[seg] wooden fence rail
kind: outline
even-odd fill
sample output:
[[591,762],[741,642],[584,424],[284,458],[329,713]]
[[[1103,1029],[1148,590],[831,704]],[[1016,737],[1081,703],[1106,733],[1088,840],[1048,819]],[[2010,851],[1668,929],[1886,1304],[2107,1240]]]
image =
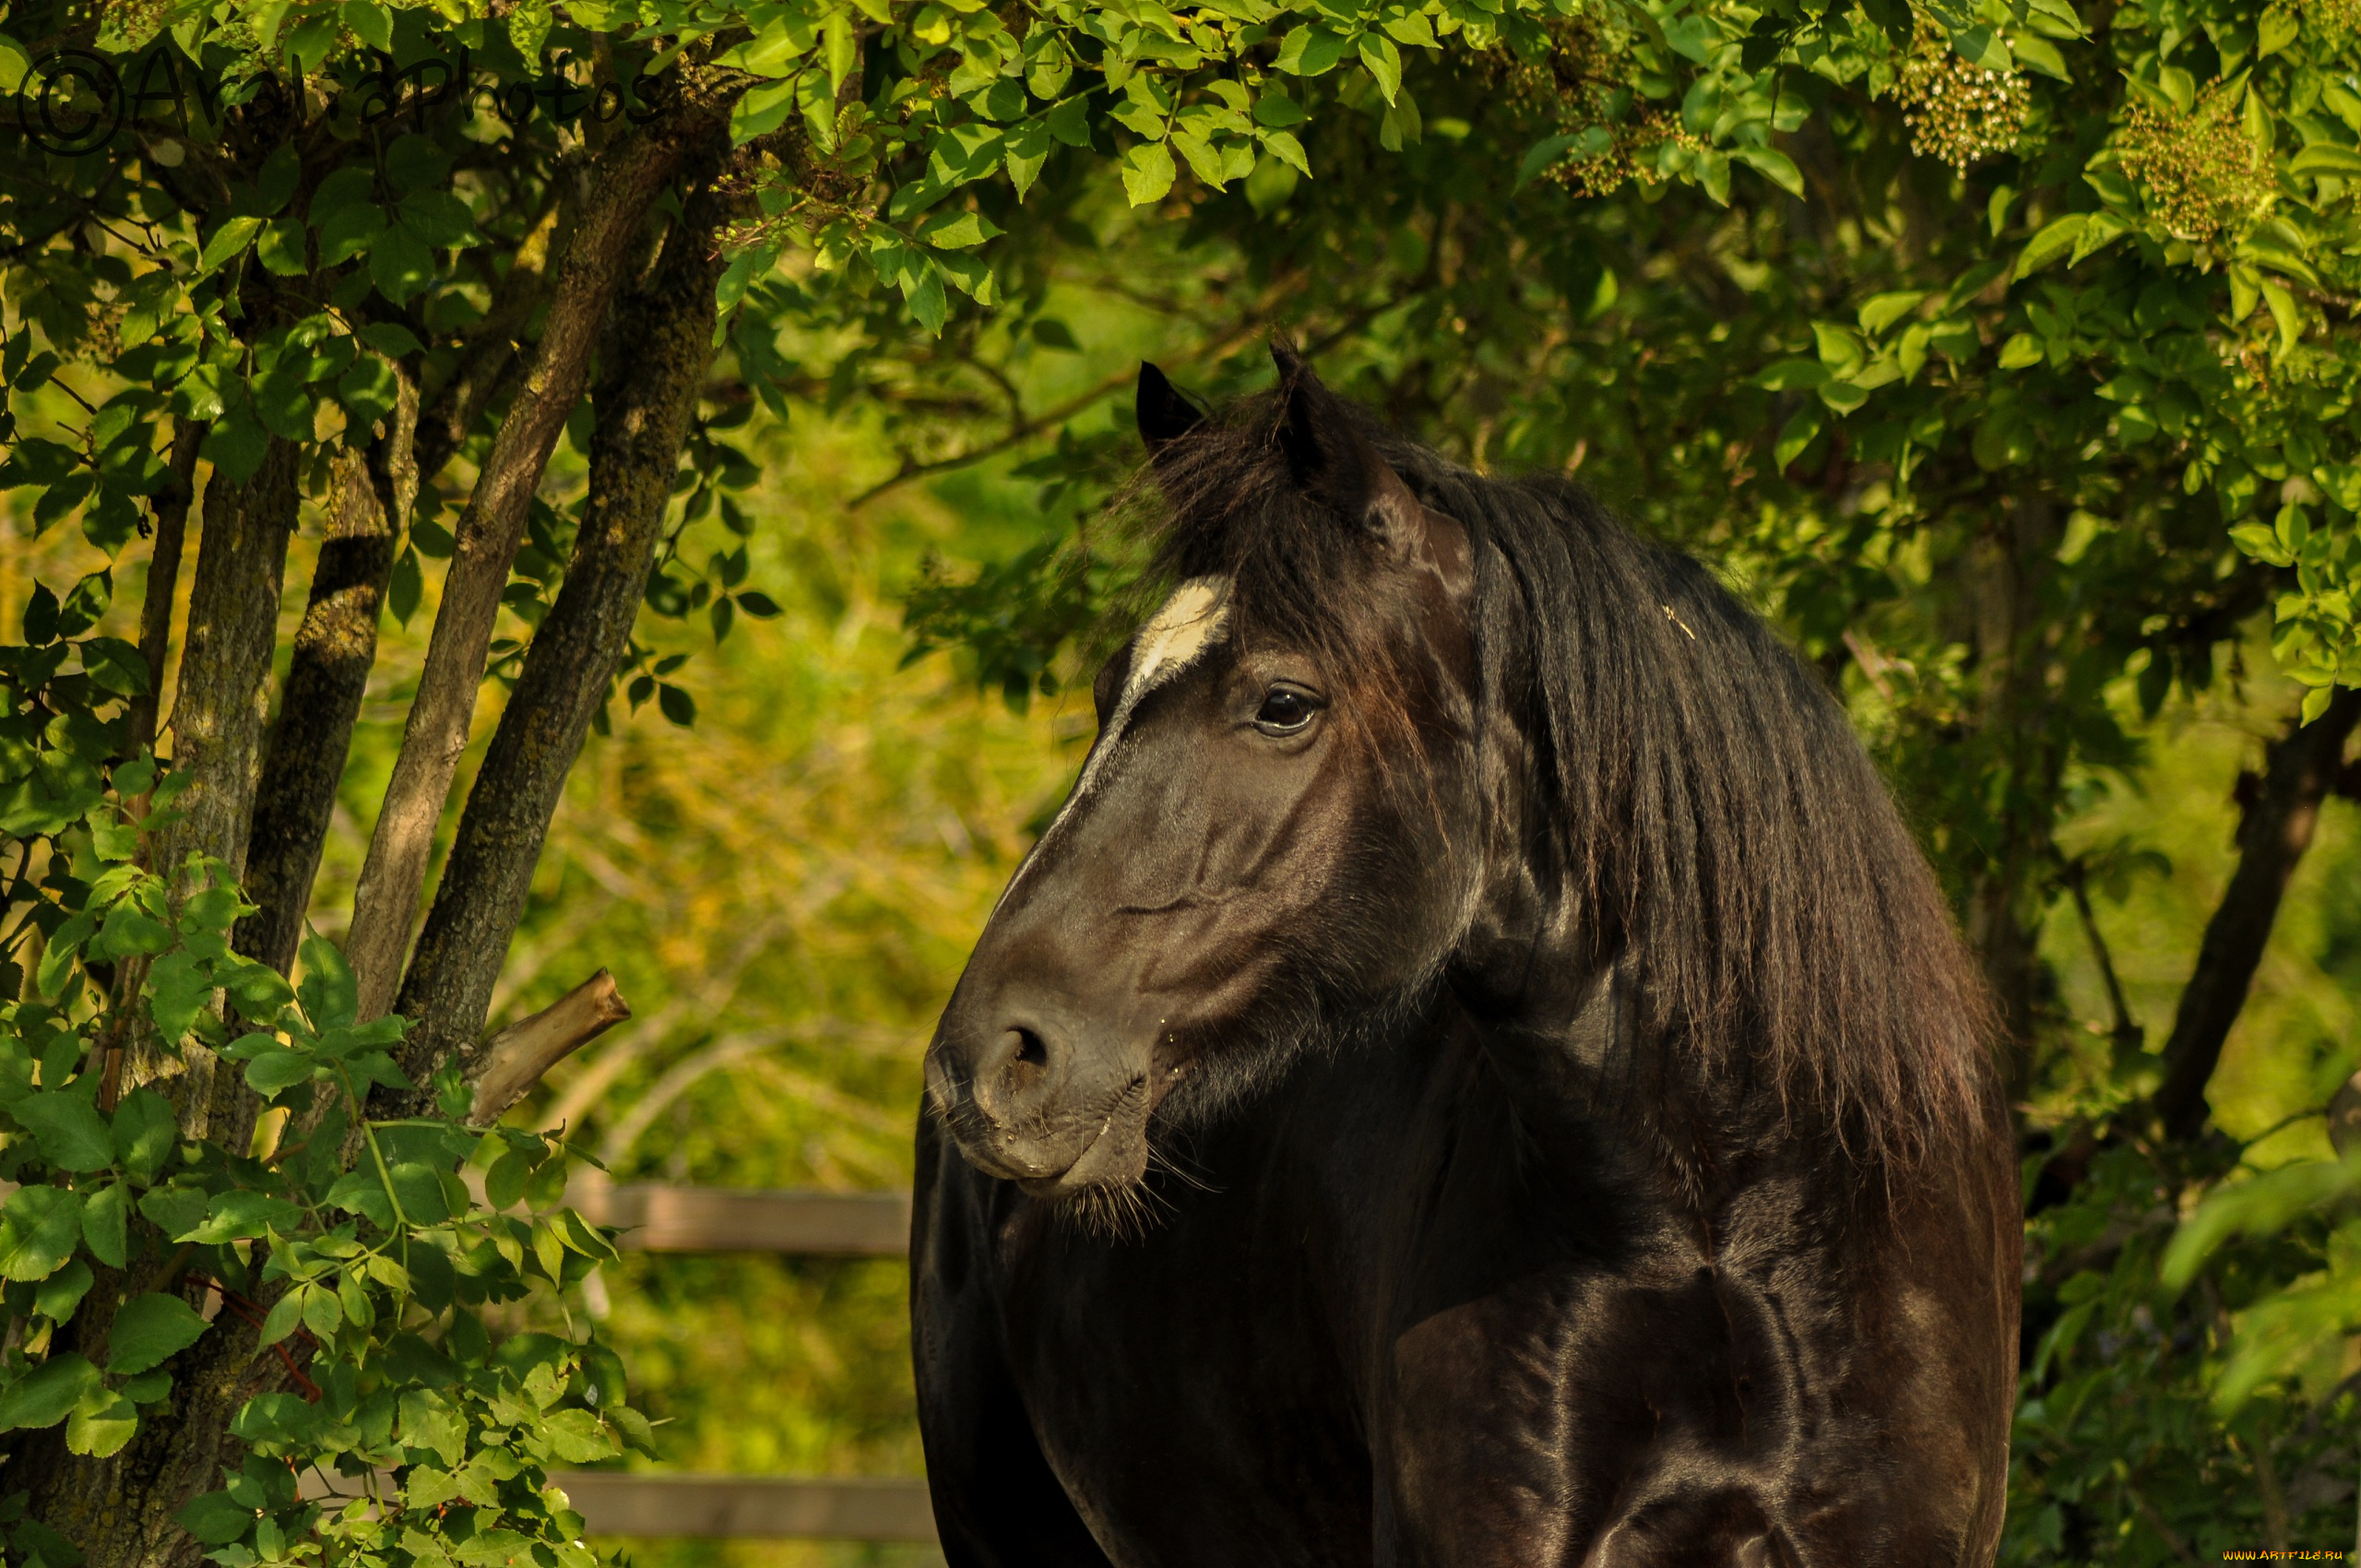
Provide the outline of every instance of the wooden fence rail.
[[[782,1478],[692,1474],[578,1471],[550,1473],[593,1535],[680,1538],[802,1539],[930,1543],[938,1539],[925,1481],[912,1479]],[[348,1479],[330,1484],[313,1473],[300,1491],[306,1500],[365,1495],[365,1491]]]
[[910,1194],[902,1192],[845,1193],[720,1188],[655,1184],[612,1184],[596,1180],[575,1182],[568,1194],[569,1204],[587,1219],[623,1229],[618,1244],[624,1249],[676,1253],[764,1252],[811,1256],[901,1256],[907,1253],[911,1211]]

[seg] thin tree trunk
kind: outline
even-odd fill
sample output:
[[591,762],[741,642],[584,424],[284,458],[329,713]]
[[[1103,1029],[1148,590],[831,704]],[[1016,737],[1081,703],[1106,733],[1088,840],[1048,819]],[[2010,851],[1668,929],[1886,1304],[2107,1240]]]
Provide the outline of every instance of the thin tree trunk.
[[558,436],[584,388],[601,323],[634,256],[649,208],[715,118],[710,106],[689,108],[617,143],[592,166],[583,211],[555,279],[536,362],[518,391],[485,460],[459,529],[423,671],[356,893],[346,953],[358,982],[362,1017],[382,1014],[393,999],[427,873],[433,835],[469,737],[490,639],[533,497]]
[[[1976,680],[1982,695],[1980,723],[1989,755],[2017,787],[2008,792],[2014,801],[2047,802],[2053,795],[2057,761],[2029,711],[2042,701],[2047,651],[2042,647],[2041,565],[2056,544],[2057,510],[2045,496],[2031,494],[1997,506],[1992,529],[1975,546],[1968,562]],[[2000,843],[1971,889],[1964,923],[2008,1035],[2008,1090],[2012,1101],[2021,1095],[2030,1069],[2038,960],[2039,913],[2032,897],[2035,881],[2047,863],[2048,807],[2020,807],[1998,824]]]
[[560,204],[554,199],[518,248],[507,272],[500,281],[486,316],[470,329],[459,360],[422,410],[418,420],[414,454],[421,482],[438,474],[486,410],[516,380],[519,357],[516,337],[549,295],[548,251],[558,224]]
[[237,950],[286,974],[301,944],[305,913],[376,648],[380,613],[395,552],[419,482],[412,450],[418,398],[414,384],[397,369],[397,399],[390,428],[363,453],[349,452],[337,463],[335,506],[318,558],[306,612],[295,636],[277,724],[272,731],[255,811],[243,889],[258,911],[240,922],[233,935]]
[[153,743],[169,651],[170,631],[184,544],[186,520],[194,496],[193,481],[199,449],[208,426],[203,422],[184,420],[177,426],[169,457],[170,481],[154,501],[154,536],[142,610],[138,647],[150,682],[148,693],[131,701],[125,751],[135,755]]
[[286,554],[298,510],[297,446],[272,436],[260,468],[244,485],[232,485],[217,471],[208,490],[179,679],[170,724],[175,768],[193,777],[175,806],[184,815],[159,834],[155,865],[169,876],[189,852],[200,851],[243,872],[265,723]]
[[2271,747],[2258,790],[2242,814],[2237,836],[2240,861],[2208,925],[2190,980],[2181,993],[2172,1031],[2164,1049],[2165,1077],[2153,1103],[2167,1136],[2179,1141],[2196,1137],[2211,1113],[2204,1093],[2268,943],[2286,887],[2313,837],[2321,802],[2336,787],[2347,740],[2361,718],[2361,689],[2338,689],[2323,714],[2308,726],[2297,721]]
[[652,280],[619,304],[601,358],[586,513],[558,600],[532,639],[520,678],[472,787],[437,894],[401,989],[397,1010],[411,1022],[403,1065],[423,1086],[441,1064],[475,1047],[564,785],[623,657],[658,542],[683,440],[711,361],[719,261],[713,249],[719,204],[700,196],[670,233]]
[[[192,851],[242,865],[254,799],[286,553],[299,504],[296,446],[273,437],[259,469],[244,485],[233,485],[217,472],[206,493],[183,660],[171,720],[175,765],[192,777],[181,802],[183,818],[156,834],[153,865],[169,876]],[[188,1497],[217,1483],[221,1461],[231,1456],[229,1421],[254,1388],[255,1332],[226,1313],[213,1335],[174,1361],[170,1405],[143,1418],[130,1443],[106,1459],[70,1455],[60,1428],[28,1433],[7,1461],[12,1483],[30,1493],[30,1515],[65,1533],[98,1565],[194,1565],[202,1551],[172,1519]],[[151,1080],[186,1063],[168,1083],[185,1131],[239,1149],[252,1132],[255,1104],[233,1074],[213,1074],[210,1054],[193,1045],[172,1056],[150,1040],[133,1050],[130,1081]],[[95,1283],[68,1328],[68,1345],[99,1354],[116,1308],[136,1288],[125,1275],[109,1268]]]

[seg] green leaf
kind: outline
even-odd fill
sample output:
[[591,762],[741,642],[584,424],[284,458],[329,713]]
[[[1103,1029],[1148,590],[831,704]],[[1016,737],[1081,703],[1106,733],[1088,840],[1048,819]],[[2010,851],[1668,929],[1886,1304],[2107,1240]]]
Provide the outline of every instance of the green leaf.
[[119,1269],[128,1265],[127,1219],[131,1202],[127,1185],[116,1182],[88,1196],[80,1219],[84,1240],[93,1255],[109,1266]]
[[200,276],[213,272],[243,252],[263,227],[264,219],[254,216],[241,216],[226,220],[207,242],[200,257]]
[[463,1416],[444,1396],[433,1390],[412,1388],[402,1393],[397,1403],[400,1438],[407,1448],[440,1456],[446,1465],[456,1467],[465,1459],[467,1424]]
[[798,78],[790,77],[784,79],[763,83],[745,91],[733,107],[729,124],[733,145],[741,145],[778,129],[793,113],[797,104]]
[[837,95],[843,83],[857,65],[858,48],[851,13],[847,9],[838,9],[827,17],[823,26],[825,54],[832,98]]
[[1382,33],[1363,33],[1358,42],[1358,55],[1390,105],[1400,92],[1402,65],[1398,49],[1393,41]]
[[2256,53],[2258,58],[2266,57],[2286,48],[2297,37],[2299,30],[2297,18],[2285,6],[2272,6],[2264,11],[2258,24]]
[[263,230],[256,249],[257,256],[267,272],[283,277],[300,277],[307,274],[310,269],[306,247],[306,228],[300,220],[291,217],[275,220]]
[[42,996],[53,1000],[59,996],[74,974],[82,945],[96,929],[96,918],[88,909],[73,917],[50,936],[34,978]]
[[178,1185],[154,1188],[140,1199],[137,1207],[140,1214],[161,1230],[168,1240],[179,1241],[206,1221],[209,1195],[200,1187]]
[[2170,1290],[2183,1289],[2215,1250],[2236,1236],[2262,1237],[2275,1234],[2305,1215],[2320,1211],[2361,1188],[2361,1154],[2337,1161],[2300,1161],[2217,1190],[2206,1198],[2175,1233],[2161,1263],[2158,1277]]
[[1052,137],[1064,145],[1086,148],[1090,144],[1087,95],[1078,94],[1055,105],[1043,119]]
[[224,1491],[201,1494],[180,1509],[174,1517],[194,1538],[208,1546],[219,1546],[239,1540],[254,1526],[258,1511],[235,1503]]
[[1866,333],[1878,334],[1916,308],[1927,296],[1923,291],[1904,291],[1878,294],[1864,303],[1857,313],[1857,323]]
[[1798,168],[1786,155],[1772,148],[1757,147],[1737,147],[1729,149],[1728,156],[1734,160],[1747,165],[1792,196],[1800,198],[1805,196],[1805,185]]
[[1567,133],[1546,137],[1530,146],[1522,158],[1513,190],[1521,190],[1556,163],[1563,154],[1580,139],[1580,133]]
[[920,228],[917,237],[928,244],[941,248],[955,249],[977,245],[1004,232],[977,211],[945,210],[939,212]]
[[1285,129],[1303,123],[1308,116],[1304,109],[1276,83],[1267,83],[1253,101],[1252,114],[1254,123],[1269,129]]
[[389,52],[394,48],[391,18],[385,7],[370,0],[348,0],[342,8],[342,16],[346,26],[369,47],[379,52]]
[[312,220],[319,234],[319,262],[324,267],[333,267],[366,252],[387,229],[387,218],[373,197],[365,195],[323,214],[320,202],[314,199]]
[[1325,28],[1314,28],[1306,23],[1292,30],[1283,40],[1273,67],[1280,71],[1307,77],[1321,76],[1333,69],[1344,58],[1351,44],[1347,36]]
[[104,1120],[90,1102],[80,1094],[44,1090],[14,1103],[8,1111],[32,1134],[43,1158],[55,1168],[77,1173],[110,1168],[115,1158],[113,1142]]
[[389,576],[386,597],[387,610],[397,623],[406,626],[415,614],[422,600],[423,587],[422,568],[418,551],[414,546],[406,546]]
[[1053,137],[1045,119],[1034,118],[1012,129],[1005,141],[1005,166],[1020,202],[1034,182],[1052,148]]
[[1754,385],[1772,390],[1791,390],[1817,388],[1831,379],[1832,372],[1828,366],[1817,359],[1792,358],[1773,363],[1753,377]]
[[108,1457],[120,1451],[137,1430],[138,1417],[134,1402],[120,1392],[101,1387],[90,1389],[77,1404],[68,1419],[65,1436],[68,1452],[92,1457]]
[[434,276],[434,258],[426,243],[403,224],[394,224],[387,229],[368,250],[369,272],[379,291],[398,306],[431,285]]
[[87,1394],[101,1384],[99,1370],[79,1354],[53,1355],[0,1395],[0,1431],[46,1428],[65,1420]]
[[164,954],[153,962],[148,973],[149,1010],[161,1036],[168,1041],[177,1042],[187,1035],[198,1015],[210,1007],[215,989],[208,968],[193,954],[182,949]]
[[1263,137],[1264,145],[1268,151],[1304,178],[1312,177],[1304,150],[1293,134],[1283,129],[1270,132]]
[[2293,156],[2289,164],[2290,172],[2298,175],[2326,175],[2350,177],[2361,173],[2361,151],[2329,142],[2317,142],[2304,148]]
[[218,471],[232,483],[243,484],[258,470],[267,451],[268,434],[253,413],[250,403],[242,392],[237,402],[228,407],[210,425],[200,453],[215,464]]
[[2013,335],[2004,345],[1999,356],[1998,365],[2004,370],[2021,369],[2039,362],[2046,357],[2042,341],[2030,333],[2020,332]]
[[2072,213],[2052,220],[2037,232],[2020,254],[2011,278],[2022,279],[2070,251],[2080,238],[2088,220],[2088,214]]
[[280,1048],[273,1048],[257,1054],[247,1064],[244,1075],[245,1081],[255,1093],[267,1099],[288,1088],[312,1080],[316,1069],[316,1058],[310,1052]]
[[294,1332],[301,1323],[303,1287],[291,1288],[275,1302],[266,1317],[258,1336],[260,1344],[265,1347],[281,1342]]
[[2027,66],[2058,81],[2070,82],[2072,78],[2061,52],[2048,40],[2029,32],[2019,32],[2010,42],[2008,47],[2020,65]]
[[2279,334],[2277,352],[2284,354],[2300,339],[2303,330],[2303,316],[2291,292],[2282,284],[2267,277],[2260,279],[2260,291],[2276,324]]
[[308,1284],[301,1288],[302,1302],[301,1313],[305,1327],[323,1343],[332,1340],[343,1320],[340,1301],[333,1289],[320,1284]]
[[318,1031],[351,1027],[356,1021],[358,1009],[357,984],[340,949],[326,939],[314,934],[302,944],[301,956],[304,975],[296,991],[306,1016]]
[[[272,1195],[248,1189],[234,1189],[211,1198],[204,1223],[172,1240],[211,1244],[260,1238],[270,1229],[290,1229],[302,1219],[303,1211],[296,1205]],[[141,1212],[148,1212],[145,1201]]]
[[1123,156],[1120,167],[1121,181],[1131,206],[1141,207],[1159,200],[1169,193],[1177,176],[1177,166],[1169,148],[1160,142],[1143,142],[1135,145]]
[[34,1310],[58,1324],[69,1320],[95,1279],[89,1264],[78,1258],[38,1286],[34,1298]]
[[413,1224],[435,1224],[446,1218],[444,1190],[440,1175],[434,1168],[422,1162],[404,1160],[393,1164],[389,1171],[394,1194],[397,1197],[404,1216]]
[[1950,42],[1952,52],[1989,72],[2001,73],[2011,70],[2013,65],[2009,47],[1989,25],[1979,25],[1952,34]]
[[209,1326],[198,1312],[179,1296],[152,1292],[132,1298],[119,1309],[109,1335],[108,1373],[117,1375],[136,1374],[154,1368],[196,1341]]
[[540,1435],[552,1455],[565,1464],[589,1464],[619,1455],[621,1447],[601,1427],[596,1415],[587,1409],[568,1408],[551,1413],[542,1422]]
[[7,1198],[4,1210],[0,1210],[0,1278],[16,1281],[35,1281],[48,1277],[70,1257],[81,1241],[81,1195],[67,1189],[37,1183],[21,1187]]

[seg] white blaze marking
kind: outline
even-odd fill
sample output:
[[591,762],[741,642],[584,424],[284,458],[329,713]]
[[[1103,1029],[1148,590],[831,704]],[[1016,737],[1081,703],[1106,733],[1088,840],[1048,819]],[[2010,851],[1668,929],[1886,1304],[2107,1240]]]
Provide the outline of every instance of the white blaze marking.
[[1095,786],[1107,757],[1115,750],[1135,709],[1150,692],[1172,680],[1198,659],[1218,637],[1228,622],[1229,580],[1224,576],[1207,576],[1185,580],[1137,634],[1123,691],[1101,731],[1083,772],[1068,800],[1001,897],[1003,903],[1061,826]]

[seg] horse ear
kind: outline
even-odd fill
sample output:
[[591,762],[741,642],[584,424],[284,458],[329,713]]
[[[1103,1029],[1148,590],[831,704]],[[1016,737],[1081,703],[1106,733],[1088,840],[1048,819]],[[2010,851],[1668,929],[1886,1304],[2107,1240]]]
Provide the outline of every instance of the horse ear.
[[1427,508],[1355,424],[1349,411],[1284,339],[1274,338],[1271,353],[1281,373],[1280,405],[1275,437],[1299,485],[1377,537],[1397,561],[1435,569],[1454,592],[1463,591],[1471,579],[1469,546],[1465,529],[1453,519]]
[[1139,432],[1152,459],[1160,455],[1172,442],[1189,434],[1203,422],[1204,414],[1151,362],[1142,362],[1135,394],[1135,415]]

